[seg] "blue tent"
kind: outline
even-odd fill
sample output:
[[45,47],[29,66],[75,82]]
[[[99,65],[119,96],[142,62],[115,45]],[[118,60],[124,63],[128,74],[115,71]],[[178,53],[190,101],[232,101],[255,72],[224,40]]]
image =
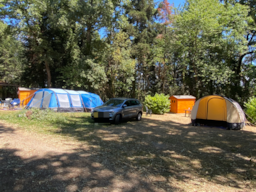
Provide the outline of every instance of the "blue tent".
[[[52,109],[56,111],[84,111],[84,108],[87,108],[84,104],[82,97],[82,96],[79,92],[79,91],[60,89],[40,89],[34,93],[34,95],[30,101],[27,105],[27,108],[33,108],[31,107],[43,109],[49,108]],[[93,108],[97,106],[102,105],[96,103]],[[101,100],[99,96],[97,95],[99,98]]]
[[90,110],[94,108],[103,104],[103,102],[99,96],[93,93],[82,91],[78,91],[79,95],[80,94],[83,101],[84,106],[85,108]]

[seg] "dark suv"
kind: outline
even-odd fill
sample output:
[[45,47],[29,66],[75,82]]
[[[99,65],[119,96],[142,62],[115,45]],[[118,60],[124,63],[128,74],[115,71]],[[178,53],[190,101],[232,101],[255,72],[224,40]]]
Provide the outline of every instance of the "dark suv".
[[126,119],[135,118],[139,121],[140,121],[142,117],[143,107],[141,103],[137,99],[125,98],[114,98],[109,100],[101,106],[99,106],[93,109],[91,113],[91,117],[94,121],[103,120],[108,120],[111,122],[118,124],[121,120],[122,119]]

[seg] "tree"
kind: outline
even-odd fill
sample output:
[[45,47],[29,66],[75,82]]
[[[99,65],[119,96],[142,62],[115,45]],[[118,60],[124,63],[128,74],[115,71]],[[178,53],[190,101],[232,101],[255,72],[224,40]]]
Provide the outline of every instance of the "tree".
[[[250,0],[231,0],[221,3],[217,0],[189,0],[181,10],[177,10],[165,0],[157,4],[152,0],[127,0],[123,1],[115,0],[89,0],[81,1],[77,0],[39,1],[3,0],[0,9],[0,19],[8,18],[8,25],[1,25],[3,36],[0,37],[0,66],[2,70],[3,78],[9,81],[16,79],[25,86],[42,87],[56,87],[74,89],[82,89],[99,94],[105,99],[118,96],[135,97],[144,100],[145,96],[157,93],[172,94],[192,94],[199,98],[208,94],[222,94],[236,99],[241,102],[254,92],[256,70],[254,65],[255,55],[255,2]],[[22,76],[21,81],[17,76]],[[8,29],[11,33],[7,35]],[[16,74],[14,69],[18,69]]]
[[212,94],[214,93],[223,94],[221,87],[229,83],[231,77],[234,72],[233,62],[229,63],[229,54],[234,60],[234,57],[238,52],[246,49],[244,36],[247,26],[244,21],[246,21],[248,12],[247,7],[239,4],[225,6],[216,0],[189,0],[184,10],[180,13],[175,24],[177,37],[183,47],[183,54],[186,55],[188,64],[187,67],[188,70],[186,74],[186,83],[189,87],[189,92],[199,98],[205,94]]
[[122,30],[129,35],[132,41],[132,58],[136,59],[136,63],[133,83],[131,97],[137,97],[140,92],[136,91],[142,89],[143,94],[141,92],[139,97],[145,98],[146,92],[156,93],[155,85],[157,84],[156,79],[155,68],[155,64],[153,61],[153,43],[155,38],[158,34],[158,29],[161,25],[157,23],[156,24],[155,19],[158,13],[157,9],[155,7],[155,3],[151,0],[143,0],[139,1],[135,0],[132,0],[127,2],[124,6],[125,12],[129,25],[125,26]]
[[9,29],[7,25],[0,21],[0,81],[8,83],[19,83],[20,81],[20,76],[22,72],[22,48],[21,44],[15,37],[12,33],[10,27]]
[[246,41],[247,49],[245,50],[241,50],[238,54],[238,59],[237,64],[234,70],[236,75],[238,73],[240,78],[234,77],[234,83],[232,89],[233,89],[232,94],[236,94],[239,99],[241,103],[245,101],[250,97],[252,93],[252,89],[250,87],[254,86],[255,78],[255,66],[252,64],[255,62],[256,56],[256,51],[255,47],[256,43],[256,2],[253,0],[224,0],[223,2],[227,5],[231,4],[235,6],[237,4],[245,5],[249,7],[248,16],[250,19],[245,20],[248,24],[248,26],[244,35],[247,42]]
[[163,2],[161,2],[158,9],[159,15],[159,21],[165,25],[168,25],[172,23],[174,18],[173,15],[174,17],[173,10],[173,5],[169,5],[171,4],[166,0],[163,0]]
[[[72,0],[48,1],[49,0],[37,1],[4,1],[5,7],[1,9],[1,13],[2,17],[7,16],[11,21],[15,21],[17,24],[15,25],[20,32],[21,37],[26,49],[25,48],[28,65],[26,69],[27,74],[32,74],[31,69],[42,69],[41,66],[45,66],[40,75],[40,79],[35,80],[39,82],[41,78],[46,77],[45,82],[49,88],[53,86],[58,87],[67,86],[63,81],[68,78],[71,82],[67,84],[73,88],[82,84],[93,87],[93,81],[86,75],[89,71],[81,71],[80,75],[85,78],[80,78],[87,81],[82,83],[74,79],[77,73],[77,69],[89,70],[93,68],[91,65],[95,57],[94,53],[97,46],[95,46],[94,38],[100,28],[109,24],[113,11],[113,1],[101,1],[97,0],[83,1]],[[66,69],[70,69],[70,64],[74,65],[73,69],[70,74],[65,73]],[[97,44],[99,39],[95,38]],[[94,70],[98,68],[94,66]],[[31,78],[31,82],[35,81]]]
[[135,60],[131,58],[131,42],[129,38],[128,39],[128,35],[123,32],[119,32],[114,35],[112,41],[111,39],[112,44],[109,45],[107,50],[105,51],[104,58],[104,62],[106,66],[105,69],[108,80],[107,84],[107,88],[105,89],[107,93],[107,97],[110,98],[118,96],[124,96],[126,92],[128,95],[131,90],[132,83],[134,80],[135,65],[136,61]]

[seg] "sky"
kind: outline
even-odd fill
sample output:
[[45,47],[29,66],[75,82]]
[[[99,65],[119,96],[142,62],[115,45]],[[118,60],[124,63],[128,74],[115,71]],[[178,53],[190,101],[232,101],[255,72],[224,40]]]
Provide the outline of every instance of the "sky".
[[[182,5],[187,1],[185,0],[169,0],[167,1],[171,4],[174,4],[174,7],[178,8],[180,4],[181,5]],[[102,38],[106,36],[106,33],[105,28],[101,28],[99,31],[100,37]],[[164,0],[154,0],[154,1],[159,3],[163,1]]]
[[186,0],[169,0],[167,1],[171,4],[174,4],[174,7],[178,7],[180,4],[184,4]]

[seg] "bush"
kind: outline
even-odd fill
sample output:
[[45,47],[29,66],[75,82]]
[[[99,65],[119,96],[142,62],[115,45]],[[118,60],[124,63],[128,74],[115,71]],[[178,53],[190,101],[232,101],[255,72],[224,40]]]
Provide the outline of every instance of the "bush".
[[[252,118],[253,122],[251,123],[255,123],[256,121],[256,99],[255,97],[251,97],[251,99],[250,97],[247,103],[245,101],[246,113],[250,118]],[[251,121],[251,119],[247,119],[250,121]]]
[[152,109],[152,112],[156,114],[163,114],[170,111],[170,104],[169,97],[167,94],[166,96],[163,94],[158,94],[156,93],[154,97],[147,95],[145,99],[145,106],[146,106],[150,109]]

